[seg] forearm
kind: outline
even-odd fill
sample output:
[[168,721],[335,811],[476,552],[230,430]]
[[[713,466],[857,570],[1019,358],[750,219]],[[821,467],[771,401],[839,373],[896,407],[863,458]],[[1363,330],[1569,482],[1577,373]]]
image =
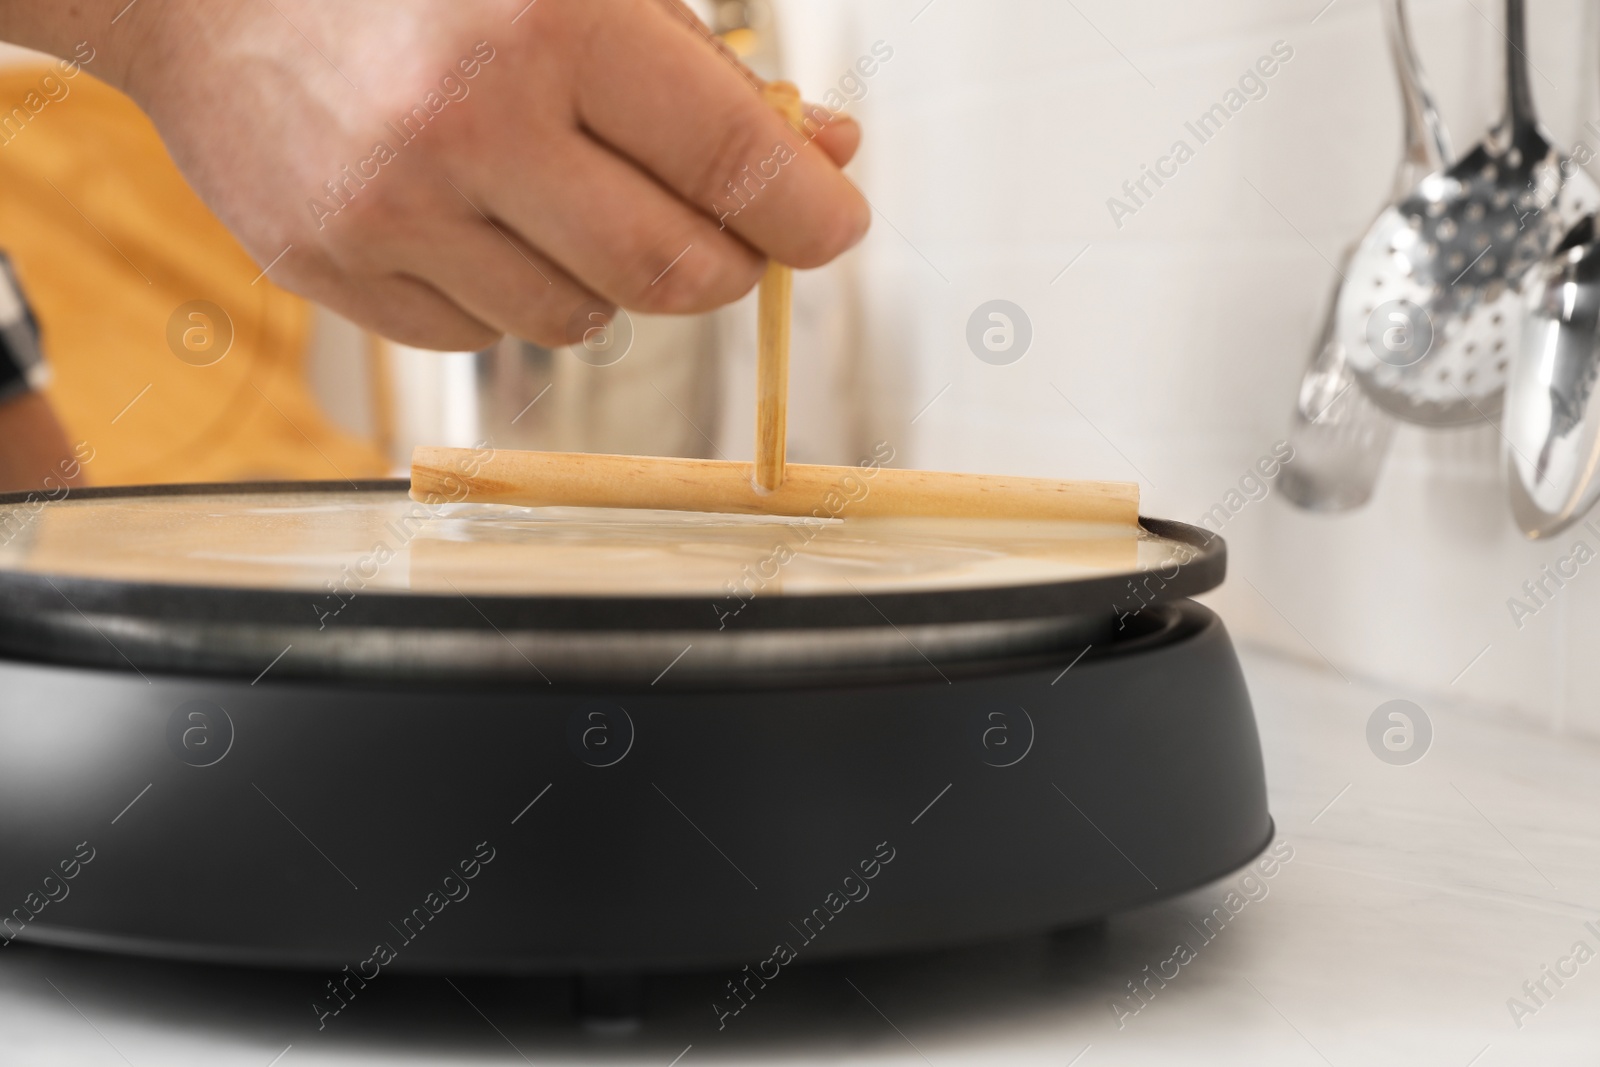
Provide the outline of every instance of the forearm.
[[133,57],[149,46],[150,30],[163,15],[155,9],[166,5],[164,0],[53,0],[0,0],[0,40],[60,57],[71,62],[91,64],[96,77],[120,88],[126,88]]

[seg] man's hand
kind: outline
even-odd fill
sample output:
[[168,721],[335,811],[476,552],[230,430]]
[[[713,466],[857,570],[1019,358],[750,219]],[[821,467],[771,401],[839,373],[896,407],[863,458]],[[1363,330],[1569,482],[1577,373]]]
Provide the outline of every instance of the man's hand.
[[70,57],[80,40],[96,51],[90,71],[127,91],[151,115],[189,181],[276,281],[404,343],[443,349],[478,349],[506,331],[550,346],[576,341],[612,304],[657,313],[699,313],[738,299],[758,282],[767,256],[801,269],[822,265],[860,241],[871,220],[868,206],[839,170],[856,150],[856,124],[812,108],[811,137],[795,133],[763,105],[750,74],[720,50],[678,0],[161,0],[9,0],[0,14],[0,37]]

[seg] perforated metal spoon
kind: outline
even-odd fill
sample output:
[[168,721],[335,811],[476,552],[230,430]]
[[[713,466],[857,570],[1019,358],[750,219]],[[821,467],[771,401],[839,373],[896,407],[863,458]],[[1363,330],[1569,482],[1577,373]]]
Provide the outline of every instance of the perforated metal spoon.
[[[1289,433],[1295,459],[1283,469],[1280,486],[1286,497],[1304,509],[1327,512],[1351,510],[1370,500],[1396,425],[1394,418],[1371,401],[1357,383],[1335,329],[1335,313],[1355,249],[1345,252],[1341,280],[1335,287],[1318,343],[1301,383]],[[1386,32],[1399,83],[1403,107],[1404,148],[1390,199],[1401,201],[1423,177],[1444,167],[1452,157],[1448,135],[1437,111],[1412,45],[1405,0],[1387,0],[1384,6]]]
[[1600,190],[1553,145],[1536,118],[1527,69],[1524,0],[1506,0],[1506,112],[1488,136],[1453,166],[1425,177],[1407,197],[1381,215],[1360,244],[1351,262],[1337,312],[1337,336],[1346,349],[1351,369],[1373,402],[1401,419],[1431,426],[1465,425],[1498,416],[1511,359],[1520,340],[1522,281],[1556,246],[1577,221],[1600,202]]

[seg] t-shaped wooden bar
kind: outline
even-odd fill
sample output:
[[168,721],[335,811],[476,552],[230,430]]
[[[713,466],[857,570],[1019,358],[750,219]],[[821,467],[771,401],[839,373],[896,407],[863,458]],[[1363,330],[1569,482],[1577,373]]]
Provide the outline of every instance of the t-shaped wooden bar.
[[1072,481],[861,466],[790,465],[782,486],[766,492],[753,485],[750,464],[722,461],[586,454],[418,447],[413,454],[411,498],[426,503],[498,503],[533,507],[562,506],[831,517],[916,516],[1081,521],[1136,526],[1140,491],[1131,483]]

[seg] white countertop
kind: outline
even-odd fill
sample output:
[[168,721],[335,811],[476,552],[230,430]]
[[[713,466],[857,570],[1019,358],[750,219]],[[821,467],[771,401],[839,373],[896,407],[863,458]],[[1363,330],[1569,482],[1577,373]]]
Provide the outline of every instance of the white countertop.
[[[1194,927],[1239,886],[1241,874],[1170,902],[1117,916],[1101,929],[935,955],[805,968],[729,1030],[708,1035],[706,1003],[677,982],[652,981],[649,1018],[630,1034],[586,1031],[562,1015],[562,983],[398,977],[361,1013],[320,1035],[309,1028],[301,981],[270,973],[166,965],[13,945],[0,955],[0,1064],[296,1067],[385,1063],[634,1063],[656,1065],[757,1061],[945,1065],[1010,1063],[1081,1067],[1142,1064],[1423,1065],[1487,1067],[1600,1063],[1600,954],[1580,965],[1570,955],[1579,940],[1600,951],[1600,743],[1537,732],[1476,712],[1425,703],[1435,733],[1428,755],[1410,767],[1384,764],[1366,746],[1367,717],[1395,694],[1254,652],[1244,656],[1261,726],[1278,837],[1294,854],[1208,944]],[[1110,1005],[1146,967],[1160,968],[1181,939],[1195,954],[1121,1029]],[[1577,971],[1559,986],[1541,970],[1547,965]],[[1549,994],[1535,1004],[1522,985],[1542,979]],[[1515,1021],[1507,1001],[1515,996],[1532,1010]]]

